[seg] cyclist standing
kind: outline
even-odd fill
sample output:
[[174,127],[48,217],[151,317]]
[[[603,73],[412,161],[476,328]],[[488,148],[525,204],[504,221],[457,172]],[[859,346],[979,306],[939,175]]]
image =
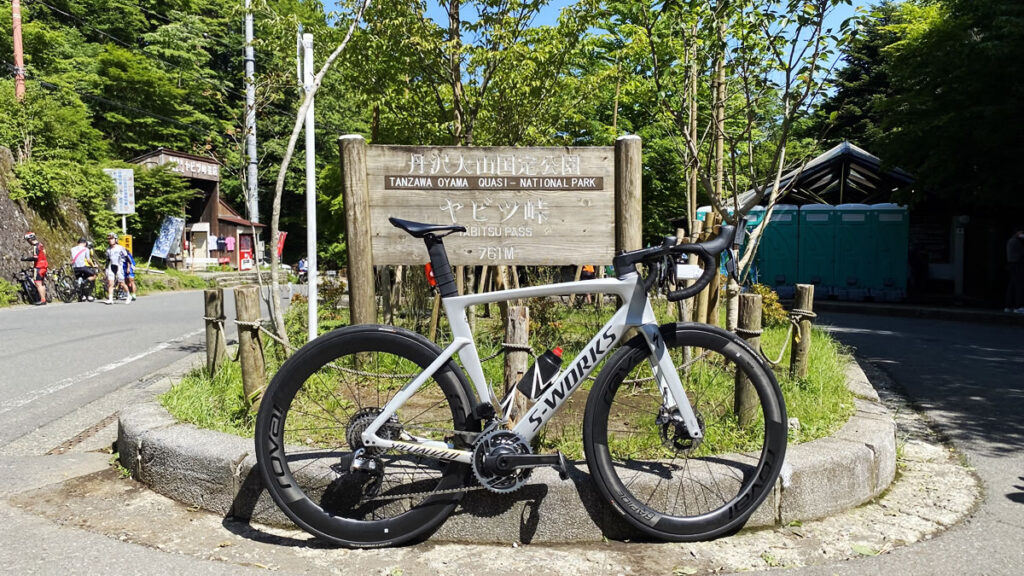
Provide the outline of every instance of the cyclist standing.
[[22,261],[31,261],[34,263],[33,280],[39,295],[39,300],[32,305],[47,305],[45,283],[48,266],[48,262],[43,244],[38,240],[33,232],[27,232],[24,237],[27,242],[31,245],[33,251],[31,256],[21,258]]
[[72,268],[76,279],[83,279],[86,284],[85,290],[79,293],[79,301],[87,300],[93,301],[94,286],[97,273],[93,258],[92,250],[86,238],[81,237],[78,241],[77,245],[71,249]]
[[125,258],[123,261],[123,269],[125,281],[129,289],[129,301],[133,301],[136,300],[136,294],[135,271],[136,265],[132,253],[125,248]]
[[[115,285],[124,289],[127,294],[128,288],[125,283],[124,268],[124,262],[127,257],[127,252],[125,248],[117,243],[117,234],[112,232],[107,235],[108,244],[108,248],[106,252],[107,261],[106,276],[108,297],[106,301],[108,305],[113,304],[113,294]],[[130,304],[132,299],[129,297],[125,303]]]

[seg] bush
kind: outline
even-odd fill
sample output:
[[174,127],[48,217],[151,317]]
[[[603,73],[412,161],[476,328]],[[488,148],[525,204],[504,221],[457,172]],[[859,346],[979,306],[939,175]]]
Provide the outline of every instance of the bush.
[[3,278],[0,278],[0,308],[7,307],[18,301],[19,295],[18,297],[19,287]]
[[789,323],[789,317],[787,312],[782,306],[779,300],[777,293],[767,286],[760,284],[755,284],[751,286],[751,292],[762,296],[762,325],[765,327],[773,327],[784,326]]

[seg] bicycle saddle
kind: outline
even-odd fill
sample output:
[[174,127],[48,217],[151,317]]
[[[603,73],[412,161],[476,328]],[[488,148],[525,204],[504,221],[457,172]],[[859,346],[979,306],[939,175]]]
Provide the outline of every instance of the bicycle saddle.
[[396,227],[405,231],[416,238],[422,238],[429,234],[435,234],[440,232],[439,236],[444,236],[456,232],[466,232],[466,227],[459,225],[446,225],[422,223],[404,220],[393,217],[389,217],[389,221]]

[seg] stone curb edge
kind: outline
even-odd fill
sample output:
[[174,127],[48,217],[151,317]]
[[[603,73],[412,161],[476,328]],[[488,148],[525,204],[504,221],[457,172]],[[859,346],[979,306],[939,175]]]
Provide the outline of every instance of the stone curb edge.
[[[280,511],[263,488],[256,465],[252,440],[179,423],[154,401],[124,409],[119,416],[117,447],[122,465],[129,470],[134,478],[154,491],[186,505],[223,515],[249,519],[261,524],[294,527],[285,515]],[[847,382],[855,396],[855,414],[834,436],[789,447],[782,473],[772,494],[747,522],[747,528],[780,525],[833,515],[869,501],[887,489],[896,475],[896,425],[855,359],[847,367]],[[458,509],[432,537],[432,541],[549,543],[600,542],[605,538],[624,539],[639,536],[601,498],[582,462],[575,462],[569,482],[560,481],[553,470],[536,469],[529,485],[511,495],[469,492]]]

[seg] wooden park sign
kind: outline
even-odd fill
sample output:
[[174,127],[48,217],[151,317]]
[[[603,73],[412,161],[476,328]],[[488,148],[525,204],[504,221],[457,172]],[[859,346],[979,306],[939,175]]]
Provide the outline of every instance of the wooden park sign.
[[428,256],[422,244],[387,222],[390,216],[427,223],[464,225],[468,231],[444,238],[451,265],[546,265],[580,263],[609,264],[614,254],[614,226],[613,147],[586,148],[436,147],[370,146],[366,155],[374,265],[426,263]]
[[460,224],[468,231],[444,238],[451,265],[529,265],[610,264],[616,251],[641,247],[640,138],[621,137],[614,147],[464,147],[368,146],[361,136],[343,136],[340,140],[348,237],[350,284],[353,300],[360,300],[359,276],[369,275],[372,290],[372,265],[424,264],[429,259],[423,245],[389,223],[389,217],[435,224]]

